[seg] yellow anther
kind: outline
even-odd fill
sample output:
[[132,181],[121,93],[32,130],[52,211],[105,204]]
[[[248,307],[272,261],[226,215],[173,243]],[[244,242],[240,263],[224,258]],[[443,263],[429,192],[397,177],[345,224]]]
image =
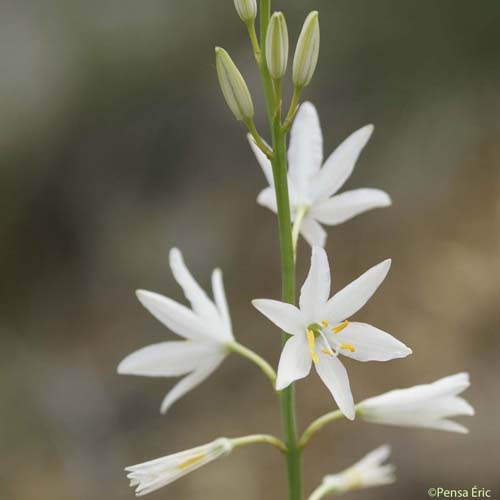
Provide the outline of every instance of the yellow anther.
[[318,364],[319,360],[318,356],[315,352],[315,336],[313,331],[308,329],[306,333],[307,337],[308,347],[309,345],[310,354],[311,358],[314,363],[314,364]]
[[355,352],[355,347],[351,344],[343,343],[345,344],[341,344],[340,348],[342,349],[349,350],[351,352]]
[[205,454],[202,454],[192,457],[177,465],[177,468],[182,471],[186,469],[200,461],[204,459],[206,455]]
[[321,323],[325,328],[329,326],[329,324],[327,320],[322,320]]
[[350,323],[346,320],[340,324],[332,329],[332,331],[334,334],[338,334],[339,333],[346,328],[349,324]]
[[329,356],[332,356],[333,355],[332,352],[327,349],[322,349],[322,351],[321,352]]

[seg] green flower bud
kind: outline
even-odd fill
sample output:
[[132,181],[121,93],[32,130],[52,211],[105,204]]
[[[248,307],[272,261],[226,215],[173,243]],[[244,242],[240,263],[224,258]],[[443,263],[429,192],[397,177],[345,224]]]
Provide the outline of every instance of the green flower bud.
[[243,77],[227,52],[220,47],[216,47],[216,68],[218,77],[222,92],[229,107],[235,116],[237,120],[242,121],[252,119],[254,114],[254,109],[252,99],[249,90]]
[[302,88],[308,85],[311,80],[317,65],[319,53],[320,39],[320,31],[317,11],[314,11],[309,14],[304,23],[296,48],[293,64],[293,82],[296,87]]
[[239,16],[245,23],[253,21],[256,17],[257,13],[257,5],[256,0],[234,0],[234,4]]
[[289,47],[287,26],[284,15],[280,12],[276,12],[271,17],[266,36],[266,59],[269,72],[272,78],[276,80],[280,79],[285,75],[287,67]]

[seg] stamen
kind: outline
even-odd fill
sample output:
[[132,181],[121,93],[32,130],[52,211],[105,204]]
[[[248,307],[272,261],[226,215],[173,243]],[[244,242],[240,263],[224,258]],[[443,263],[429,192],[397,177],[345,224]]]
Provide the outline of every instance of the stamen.
[[309,348],[311,358],[314,363],[314,364],[318,364],[319,360],[318,356],[315,352],[315,336],[313,331],[309,329],[308,329],[306,333],[307,337],[307,340]]
[[343,343],[345,344],[341,344],[340,348],[343,349],[348,350],[353,353],[356,351],[355,347],[351,344]]
[[192,457],[177,465],[177,468],[182,471],[186,469],[200,461],[204,459],[206,455],[205,454],[202,454]]
[[322,351],[321,352],[329,356],[333,356],[332,352],[327,349],[322,349]]
[[327,320],[322,320],[321,323],[325,328],[329,326],[329,324]]
[[334,334],[338,334],[339,333],[346,328],[349,324],[350,323],[346,320],[340,324],[332,329],[332,331]]

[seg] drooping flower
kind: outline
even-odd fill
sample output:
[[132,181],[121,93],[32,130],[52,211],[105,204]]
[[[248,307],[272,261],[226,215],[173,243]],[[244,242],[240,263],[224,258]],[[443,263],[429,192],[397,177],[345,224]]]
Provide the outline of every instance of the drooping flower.
[[118,366],[118,373],[154,377],[174,377],[186,375],[166,396],[161,406],[162,413],[166,412],[172,404],[208,377],[217,368],[228,353],[226,345],[234,340],[230,318],[223,285],[222,274],[218,268],[212,273],[213,302],[191,275],[184,262],[181,252],[175,248],[170,251],[170,266],[175,279],[182,289],[192,308],[192,310],[162,295],[142,290],[137,291],[138,298],[145,308],[162,323],[186,341],[166,341],[143,348],[127,356]]
[[329,299],[330,291],[330,270],[326,252],[320,247],[313,247],[309,274],[301,289],[299,308],[290,304],[270,299],[255,299],[252,304],[264,315],[283,330],[291,335],[284,347],[279,363],[276,386],[277,390],[282,390],[294,381],[307,376],[313,362],[318,374],[329,390],[343,413],[348,419],[354,419],[354,405],[347,372],[338,357],[342,354],[359,361],[386,361],[407,356],[413,351],[389,334],[368,324],[346,321],[354,314],[363,307],[384,280],[389,270],[391,261],[387,260],[373,267]]
[[468,433],[468,429],[462,425],[450,420],[449,417],[464,416],[471,416],[475,413],[473,408],[464,398],[457,396],[470,386],[469,373],[460,373],[437,380],[431,384],[419,385],[404,389],[393,390],[384,394],[366,400],[357,405],[357,413],[360,417],[369,422],[389,425],[419,427],[462,433]]
[[[322,166],[323,158],[323,139],[318,114],[313,104],[306,102],[300,108],[292,127],[288,159],[289,164],[288,179],[292,219],[296,220],[299,215],[303,217],[299,231],[310,245],[324,246],[326,242],[326,232],[321,225],[338,225],[362,213],[372,209],[391,205],[391,199],[384,191],[368,188],[357,189],[336,194],[350,176],[358,158],[373,132],[373,125],[368,125],[353,133],[335,150]],[[258,196],[257,203],[277,213],[277,208],[271,163],[249,136],[249,142],[269,184]]]
[[396,479],[394,474],[395,466],[388,464],[383,464],[389,456],[391,450],[387,444],[376,449],[368,454],[362,459],[347,469],[337,474],[325,476],[321,485],[309,498],[309,500],[318,500],[329,493],[341,494],[353,490],[385,485],[393,483]]
[[220,438],[212,442],[189,450],[188,450],[136,465],[132,466],[126,468],[131,487],[136,487],[136,496],[142,496],[157,490],[173,482],[191,472],[219,458],[228,454],[232,451],[233,447],[231,440],[224,438]]

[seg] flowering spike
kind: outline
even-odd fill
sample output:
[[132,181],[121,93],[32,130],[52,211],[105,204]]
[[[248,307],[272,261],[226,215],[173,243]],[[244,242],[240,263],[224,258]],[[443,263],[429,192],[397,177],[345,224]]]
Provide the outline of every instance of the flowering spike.
[[289,46],[287,24],[284,16],[282,12],[277,12],[272,15],[267,32],[266,41],[266,57],[268,69],[271,77],[276,80],[282,79],[286,72],[288,60]]
[[293,66],[293,82],[296,87],[302,88],[308,85],[311,80],[317,65],[319,53],[320,40],[319,15],[317,11],[313,11],[308,16],[305,21],[300,35],[298,41],[294,57]]
[[216,47],[216,68],[221,89],[227,103],[237,120],[242,121],[250,120],[253,118],[254,110],[252,99],[248,88],[246,82],[229,55],[223,48]]
[[246,23],[251,22],[256,18],[257,12],[257,4],[256,0],[234,0],[234,4],[237,12],[242,21]]

